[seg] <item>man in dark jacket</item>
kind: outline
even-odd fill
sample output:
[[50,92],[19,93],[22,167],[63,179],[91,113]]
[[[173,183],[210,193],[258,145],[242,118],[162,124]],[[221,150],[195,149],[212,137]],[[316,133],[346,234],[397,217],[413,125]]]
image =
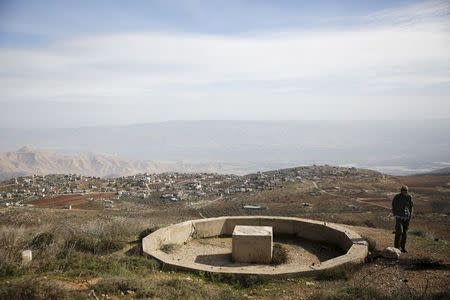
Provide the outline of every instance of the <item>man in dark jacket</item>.
[[413,212],[413,203],[411,195],[408,194],[408,186],[402,186],[399,193],[393,198],[392,205],[392,211],[394,216],[396,220],[395,231],[395,248],[401,249],[401,252],[407,252],[405,248],[407,236],[407,232],[409,225],[410,220]]

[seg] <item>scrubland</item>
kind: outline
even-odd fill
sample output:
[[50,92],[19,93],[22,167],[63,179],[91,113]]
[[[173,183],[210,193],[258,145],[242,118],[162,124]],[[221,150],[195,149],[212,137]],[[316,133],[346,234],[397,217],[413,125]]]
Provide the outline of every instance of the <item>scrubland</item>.
[[[387,176],[380,179],[360,181],[345,180],[337,181],[322,179],[316,182],[288,183],[276,189],[228,197],[197,207],[185,202],[153,204],[135,203],[129,199],[116,210],[97,210],[14,207],[0,208],[0,299],[128,299],[132,298],[183,299],[435,299],[448,299],[450,282],[450,176],[391,177]],[[197,273],[168,271],[163,264],[141,254],[140,240],[156,228],[185,220],[224,215],[248,215],[252,214],[294,216],[345,224],[362,235],[369,243],[371,252],[366,264],[359,266],[346,266],[325,272],[315,277],[269,278],[225,276]],[[389,213],[390,199],[401,184],[408,184],[415,199],[415,215],[411,222],[407,253],[396,262],[379,257],[379,251],[393,243],[393,220]],[[20,253],[26,249],[34,251],[31,264],[22,265]],[[242,208],[244,204],[257,204],[265,206],[267,210],[247,210]],[[279,264],[286,258],[277,250]]]

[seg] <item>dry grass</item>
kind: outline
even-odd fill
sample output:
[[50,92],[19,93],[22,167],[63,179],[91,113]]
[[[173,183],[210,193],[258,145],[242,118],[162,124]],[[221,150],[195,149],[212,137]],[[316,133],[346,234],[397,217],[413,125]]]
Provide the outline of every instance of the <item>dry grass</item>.
[[28,300],[33,299],[38,300],[43,299],[41,300],[74,299],[87,299],[87,297],[81,293],[69,292],[56,282],[50,281],[46,279],[32,278],[33,279],[26,278],[18,280],[5,284],[0,284],[0,299],[7,299]]
[[103,294],[107,294],[130,295],[135,296],[139,298],[147,297],[151,297],[155,296],[154,289],[147,284],[141,279],[134,277],[114,277],[110,278],[107,278],[100,281],[90,288],[100,295]]
[[349,280],[355,272],[355,271],[361,267],[360,265],[356,265],[352,264],[348,264],[342,265],[331,269],[327,269],[319,273],[316,277],[317,280],[328,281],[345,280]]
[[178,245],[174,244],[163,244],[165,245],[161,246],[160,250],[168,254],[172,253],[177,249]]
[[[120,272],[127,272],[128,264],[133,258],[124,258],[128,261],[114,259],[113,257],[100,257],[120,250],[130,242],[136,240],[136,237],[145,225],[139,220],[134,222],[123,218],[110,218],[93,220],[81,223],[75,222],[62,223],[56,220],[37,226],[0,226],[0,277],[6,277],[19,276],[26,273],[30,274],[48,272],[57,274],[66,273],[80,275],[120,274]],[[33,261],[27,266],[21,266],[21,251],[30,248],[33,252]],[[151,271],[158,267],[154,261],[146,259],[141,261],[133,261],[134,268],[141,264]]]
[[282,245],[278,243],[276,243],[273,245],[272,264],[275,265],[279,265],[287,262],[288,258],[288,253],[285,247]]
[[23,268],[21,266],[21,259],[20,252],[25,248],[26,242],[26,232],[23,227],[15,228],[11,226],[4,226],[0,228],[0,245],[2,245],[0,248],[0,275],[1,277],[18,275],[24,272]]

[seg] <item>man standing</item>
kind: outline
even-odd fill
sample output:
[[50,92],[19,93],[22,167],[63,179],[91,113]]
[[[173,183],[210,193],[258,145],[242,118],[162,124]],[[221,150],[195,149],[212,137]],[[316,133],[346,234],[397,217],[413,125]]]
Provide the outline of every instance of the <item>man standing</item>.
[[399,194],[395,195],[392,202],[392,211],[394,216],[396,220],[395,231],[395,248],[401,249],[401,252],[407,252],[405,248],[407,236],[407,232],[409,225],[410,220],[413,212],[413,203],[411,195],[408,194],[408,186],[402,186]]

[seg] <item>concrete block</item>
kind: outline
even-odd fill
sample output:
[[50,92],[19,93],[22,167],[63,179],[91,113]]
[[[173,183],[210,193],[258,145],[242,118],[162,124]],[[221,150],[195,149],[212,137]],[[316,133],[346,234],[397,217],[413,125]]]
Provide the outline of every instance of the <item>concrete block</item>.
[[22,263],[23,265],[27,265],[27,264],[31,263],[32,259],[32,251],[30,250],[24,250],[24,252],[23,250],[21,254],[22,256]]
[[232,257],[235,262],[249,263],[270,264],[272,260],[273,238],[273,234],[272,227],[268,226],[250,226],[236,225],[232,235]]

